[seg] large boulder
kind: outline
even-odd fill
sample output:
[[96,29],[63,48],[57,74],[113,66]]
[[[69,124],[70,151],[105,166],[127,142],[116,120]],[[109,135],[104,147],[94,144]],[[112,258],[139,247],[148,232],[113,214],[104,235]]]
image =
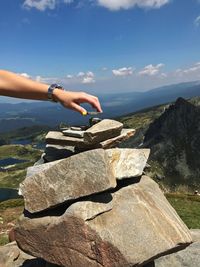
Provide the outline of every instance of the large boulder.
[[51,217],[47,213],[40,217],[27,214],[21,218],[18,225],[15,230],[16,237],[18,244],[22,249],[35,256],[40,257],[49,262],[63,266],[70,267],[88,266],[93,267],[130,267],[138,265],[141,266],[163,255],[183,249],[189,245],[192,241],[190,233],[175,211],[170,205],[156,183],[148,177],[142,176],[139,182],[135,178],[123,180],[123,185],[120,183],[115,189],[85,198],[70,205],[65,207],[64,213],[58,216],[56,211],[51,210]]
[[28,177],[20,184],[20,193],[24,196],[25,204],[25,208],[32,213],[41,211],[65,202],[73,201],[79,198],[94,194],[116,187],[117,184],[116,179],[120,179],[141,176],[149,155],[149,149],[110,149],[106,150],[102,149],[96,149],[89,151],[83,152],[65,159],[33,167],[28,170]]
[[53,166],[32,176],[28,176],[20,185],[20,191],[24,197],[25,203],[25,208],[30,212],[38,212],[54,206],[64,202],[74,200],[80,197],[90,195],[100,191],[100,192],[110,188],[114,188],[116,185],[116,180],[112,171],[108,163],[107,155],[103,149],[94,150],[81,153],[57,162],[57,164],[53,163]]

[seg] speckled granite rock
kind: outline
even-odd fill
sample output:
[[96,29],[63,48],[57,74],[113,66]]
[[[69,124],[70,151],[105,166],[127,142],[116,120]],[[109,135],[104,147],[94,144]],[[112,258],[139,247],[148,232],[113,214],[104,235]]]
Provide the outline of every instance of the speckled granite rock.
[[30,212],[38,212],[68,201],[74,200],[78,198],[107,190],[116,187],[116,179],[120,179],[141,176],[149,155],[149,149],[111,149],[107,150],[101,149],[96,149],[90,151],[84,152],[65,159],[27,169],[28,171],[28,175],[24,181],[20,184],[20,193],[24,196],[25,204],[25,208]]
[[26,178],[20,185],[20,191],[24,198],[25,202],[25,208],[30,212],[38,212],[57,205],[61,203],[106,190],[110,188],[114,188],[116,185],[116,180],[112,171],[108,163],[107,155],[103,149],[96,149],[98,150],[87,151],[59,161],[49,168]]
[[143,176],[140,181],[134,183],[135,179],[131,179],[125,180],[122,188],[119,186],[110,192],[105,192],[74,203],[67,208],[63,215],[59,216],[45,216],[37,218],[22,217],[15,231],[17,242],[23,249],[35,256],[44,258],[46,261],[63,266],[70,267],[88,266],[93,267],[124,267],[141,266],[163,255],[180,250],[188,246],[192,241],[190,233],[175,211],[170,205],[156,183],[148,177]]

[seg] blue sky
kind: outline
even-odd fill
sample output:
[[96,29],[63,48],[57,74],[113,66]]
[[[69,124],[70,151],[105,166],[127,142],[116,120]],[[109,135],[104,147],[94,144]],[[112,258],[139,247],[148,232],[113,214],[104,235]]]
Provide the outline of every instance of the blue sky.
[[82,90],[96,94],[133,91],[143,91],[167,84],[196,80],[200,80],[200,0],[68,0],[0,0],[0,68],[7,69],[39,81],[49,83],[58,82],[64,85],[66,89],[75,90]]

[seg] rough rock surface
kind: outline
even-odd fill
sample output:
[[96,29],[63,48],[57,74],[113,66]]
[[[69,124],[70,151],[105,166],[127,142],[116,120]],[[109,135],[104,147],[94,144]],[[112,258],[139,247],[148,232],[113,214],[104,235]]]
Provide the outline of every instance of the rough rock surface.
[[155,261],[155,267],[200,267],[200,242],[195,242],[185,249],[179,252],[169,255],[162,257],[156,260]]
[[[94,125],[85,131],[84,132],[83,138],[77,137],[65,136],[62,132],[56,131],[51,131],[47,134],[45,139],[47,144],[59,145],[66,146],[73,146],[77,148],[84,149],[88,149],[96,147],[104,147],[101,145],[98,146],[99,143],[116,137],[119,136],[118,141],[119,142],[120,138],[122,142],[126,138],[131,134],[129,133],[122,132],[123,124],[119,122],[114,120],[105,119]],[[113,142],[117,140],[110,140],[111,141],[107,143]]]
[[123,124],[117,121],[108,119],[105,119],[96,124],[91,127],[84,132],[84,141],[89,144],[95,144],[108,139],[113,138],[119,135],[120,135],[121,131],[123,127]]
[[45,150],[45,152],[43,157],[47,163],[48,162],[49,162],[65,158],[72,156],[74,154],[75,154],[73,146],[66,146],[52,145],[48,145],[47,143]]
[[108,163],[107,155],[103,149],[96,149],[98,150],[87,151],[73,156],[60,161],[45,170],[32,176],[28,176],[20,185],[20,193],[24,196],[25,204],[25,208],[30,212],[38,212],[67,201],[72,200],[106,190],[110,188],[114,188],[116,185],[116,180],[111,168]]
[[155,261],[155,267],[200,267],[200,230],[198,229],[194,229],[196,230],[190,230],[192,237],[194,243],[189,246],[185,249],[176,253],[162,257],[156,260]]
[[[114,176],[119,180],[125,178],[141,176],[143,172],[143,170],[147,164],[148,156],[149,158],[150,150],[148,149],[127,149],[129,148],[123,149],[116,148],[114,149],[109,149],[104,152],[108,155],[109,163],[110,165],[111,163],[112,171],[114,172]],[[53,166],[59,163],[62,160],[57,160],[50,162],[39,165],[35,165],[27,168],[27,172],[26,177],[34,175],[48,169]]]
[[200,229],[191,229],[190,231],[192,235],[192,238],[194,242],[200,242]]
[[[78,143],[78,146],[72,147],[74,146],[69,146],[57,145],[47,144],[45,150],[43,157],[45,161],[46,162],[50,162],[61,159],[69,157],[78,152],[97,148],[102,148],[106,149],[111,148],[116,146],[122,142],[128,139],[135,134],[135,130],[133,129],[122,129],[121,134],[116,137],[109,139],[106,140],[96,144],[90,145],[83,143],[82,144]],[[59,142],[59,141],[60,140],[56,141]]]
[[[111,148],[128,139],[132,136],[134,135],[135,131],[134,129],[122,129],[120,133],[116,136],[112,138],[110,138],[106,140],[95,143],[88,143],[83,140],[83,138],[79,138],[73,137],[64,136],[61,132],[52,131],[47,134],[46,139],[46,143],[50,145],[58,146],[62,146],[63,150],[58,151],[54,151],[55,155],[58,157],[54,159],[53,153],[49,153],[49,148],[45,154],[45,159],[48,161],[57,160],[60,156],[64,158],[65,157],[61,155],[72,156],[70,155],[71,151],[65,151],[64,145],[65,146],[74,146],[76,150],[77,151],[81,151],[98,148]],[[48,153],[50,157],[50,159],[49,160]]]
[[12,242],[4,246],[0,246],[0,267],[18,267],[22,266],[27,267],[45,267],[45,265],[42,265],[42,261],[40,260],[35,259],[34,257],[25,253],[17,247],[16,242]]
[[101,148],[105,148],[105,149],[114,147],[120,143],[128,139],[135,134],[135,129],[124,129],[126,128],[122,129],[121,134],[116,137],[108,139],[104,141],[100,142],[100,146]]
[[28,169],[28,176],[20,186],[20,193],[24,196],[25,202],[25,208],[30,212],[38,212],[49,208],[64,202],[77,199],[81,197],[104,191],[116,187],[116,179],[120,179],[141,176],[149,155],[149,149],[111,149],[107,150],[97,149],[78,154],[66,159],[33,167]]
[[25,217],[20,220],[18,226],[15,231],[17,241],[21,248],[35,256],[44,258],[45,260],[62,266],[71,267],[87,266],[94,267],[129,267],[150,262],[154,259],[158,257],[184,248],[192,242],[190,233],[175,211],[170,205],[156,183],[150,178],[143,176],[139,182],[134,183],[135,179],[129,179],[124,181],[124,188],[119,186],[111,192],[106,192],[75,203],[69,206],[62,216],[47,216],[39,218],[31,218]]
[[37,173],[44,171],[57,164],[62,160],[58,160],[56,161],[51,162],[38,165],[35,165],[27,168],[26,178],[27,177],[29,177],[35,175]]
[[119,180],[132,177],[137,177],[142,175],[144,169],[150,153],[150,149],[125,149],[115,148],[113,149],[109,149],[105,152],[109,154],[108,155],[115,177]]
[[62,132],[58,131],[51,131],[46,135],[45,140],[47,144],[61,145],[66,146],[75,146],[84,145],[84,141],[83,138],[78,138],[74,137],[64,136]]
[[55,264],[48,263],[42,259],[36,258],[24,252],[17,246],[16,242],[12,242],[4,246],[0,246],[0,267],[60,267],[57,265],[53,265]]

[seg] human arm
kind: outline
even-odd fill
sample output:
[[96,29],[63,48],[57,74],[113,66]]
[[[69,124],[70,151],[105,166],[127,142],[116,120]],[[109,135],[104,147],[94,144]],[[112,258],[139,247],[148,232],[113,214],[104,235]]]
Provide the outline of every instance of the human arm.
[[[38,100],[48,100],[48,91],[49,85],[31,80],[11,72],[3,70],[0,70],[0,95],[27,99]],[[102,112],[101,106],[98,98],[92,95],[81,92],[64,91],[59,89],[54,89],[53,94],[53,99],[58,102],[59,102],[65,107],[80,112],[82,115],[86,110],[79,105],[82,103],[88,103],[92,105],[97,111]]]

